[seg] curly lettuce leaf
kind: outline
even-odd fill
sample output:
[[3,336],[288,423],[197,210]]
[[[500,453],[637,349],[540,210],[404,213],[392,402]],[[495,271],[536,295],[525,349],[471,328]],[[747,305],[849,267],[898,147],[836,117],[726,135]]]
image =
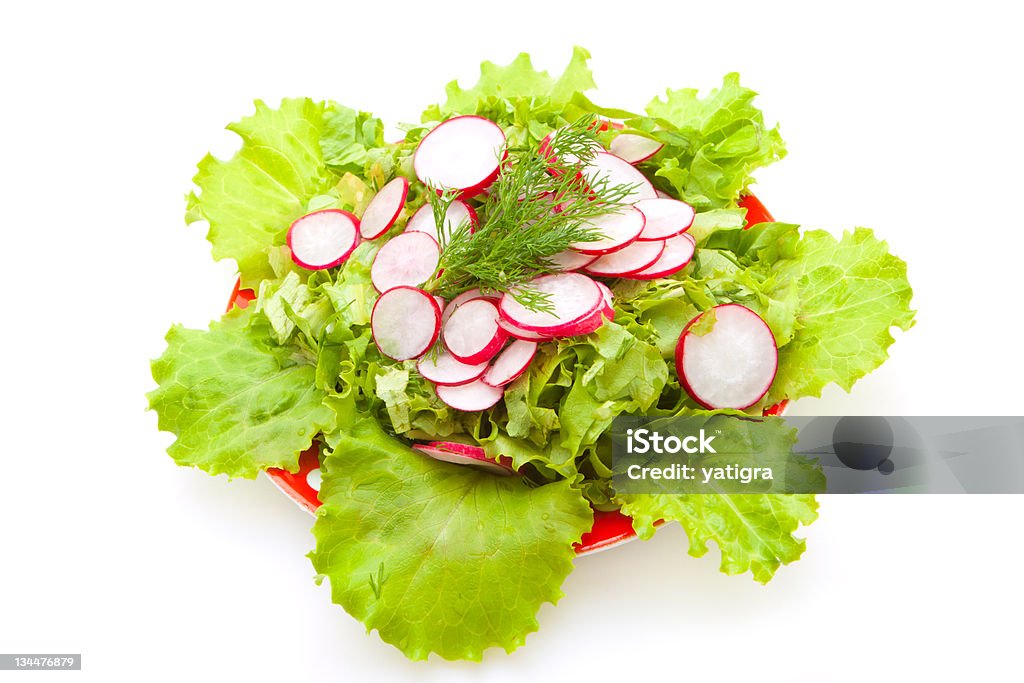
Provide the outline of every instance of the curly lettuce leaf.
[[340,175],[347,172],[361,175],[370,156],[370,150],[384,146],[383,122],[369,113],[357,111],[333,102],[326,104],[323,129],[320,143],[325,164]]
[[321,578],[329,578],[333,600],[411,659],[426,659],[432,651],[447,659],[479,660],[487,647],[498,646],[510,652],[524,643],[525,636],[538,628],[536,614],[543,602],[555,603],[562,595],[560,586],[573,567],[573,545],[592,524],[592,513],[584,498],[565,481],[532,488],[517,477],[504,477],[435,461],[418,454],[384,432],[375,420],[351,414],[343,429],[330,440],[337,446],[324,457],[320,508],[313,531],[317,545],[309,557]]
[[233,258],[238,264],[243,286],[252,287],[262,279],[274,276],[267,254],[271,247],[283,244],[290,223],[302,215],[308,200],[326,190],[334,183],[334,177],[324,164],[320,141],[324,128],[324,104],[307,99],[284,99],[278,109],[273,109],[257,99],[254,114],[227,127],[242,138],[242,148],[227,162],[208,155],[198,164],[198,171],[193,180],[198,190],[188,194],[186,223],[205,220],[210,224],[207,238],[212,244],[212,254],[215,259]]
[[678,197],[701,209],[734,206],[739,196],[753,182],[752,171],[785,157],[786,149],[777,127],[769,129],[765,124],[762,112],[751,103],[757,93],[740,85],[738,73],[725,75],[722,87],[701,98],[695,89],[668,90],[664,98],[654,98],[646,108],[649,117],[628,121],[632,125],[667,145],[652,161],[655,175],[666,180]]
[[232,477],[253,478],[268,466],[297,471],[299,454],[310,446],[317,433],[333,427],[334,412],[323,406],[324,393],[315,385],[315,368],[288,348],[279,347],[269,342],[269,330],[264,326],[249,324],[251,313],[248,309],[231,313],[205,331],[173,326],[167,336],[168,348],[160,358],[152,362],[152,374],[159,387],[148,394],[150,408],[158,412],[158,427],[177,436],[167,453],[180,465],[197,467],[213,475],[224,473]]

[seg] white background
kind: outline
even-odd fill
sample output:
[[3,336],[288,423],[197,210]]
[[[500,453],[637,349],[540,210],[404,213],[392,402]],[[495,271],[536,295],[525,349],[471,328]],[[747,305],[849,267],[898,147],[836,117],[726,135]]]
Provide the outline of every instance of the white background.
[[335,99],[393,121],[413,120],[453,76],[471,84],[482,58],[504,63],[525,49],[540,67],[561,70],[575,42],[591,49],[601,104],[636,109],[667,86],[714,87],[729,70],[739,70],[771,121],[781,121],[791,157],[760,174],[757,192],[778,218],[837,231],[859,224],[873,226],[909,264],[919,324],[894,345],[890,362],[853,389],[799,404],[799,413],[1021,414],[1020,291],[1024,238],[1020,202],[1022,145],[1019,16],[1006,13],[1013,3],[971,2],[956,10],[894,2],[791,5],[775,3],[489,3],[258,3],[24,3],[5,5],[0,22],[0,167],[3,209],[2,377],[4,416],[0,439],[0,652],[83,652],[86,670],[59,679],[394,680],[695,680],[834,681],[924,679],[1020,680],[1019,617],[1024,603],[1023,497],[825,497],[820,520],[807,530],[808,552],[767,586],[717,573],[717,551],[691,559],[679,528],[665,528],[655,539],[579,560],[559,605],[540,610],[541,629],[512,657],[491,650],[483,663],[409,663],[344,613],[312,579],[310,519],[264,480],[231,482],[176,467],[162,452],[171,439],[145,410],[149,359],[162,353],[162,334],[173,321],[201,327],[221,312],[234,278],[231,263],[212,263],[202,229],[182,226],[183,198],[198,160],[208,149],[227,156],[236,144],[221,126],[251,111],[251,99],[301,95]]

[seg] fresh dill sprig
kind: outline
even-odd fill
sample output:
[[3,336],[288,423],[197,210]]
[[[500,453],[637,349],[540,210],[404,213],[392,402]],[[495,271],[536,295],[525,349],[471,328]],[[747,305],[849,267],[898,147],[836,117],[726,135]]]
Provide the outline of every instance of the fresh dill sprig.
[[630,185],[611,185],[606,177],[587,175],[587,169],[600,147],[595,138],[596,118],[592,116],[582,118],[550,136],[550,144],[544,149],[534,146],[508,149],[497,178],[478,209],[482,221],[473,234],[468,223],[450,227],[443,218],[455,197],[449,192],[428,192],[443,249],[437,274],[426,288],[447,299],[475,286],[486,292],[510,292],[523,306],[536,311],[553,311],[548,295],[523,286],[535,277],[558,270],[551,257],[578,243],[599,240],[602,236],[590,222],[601,216],[622,210],[625,198],[636,188]]

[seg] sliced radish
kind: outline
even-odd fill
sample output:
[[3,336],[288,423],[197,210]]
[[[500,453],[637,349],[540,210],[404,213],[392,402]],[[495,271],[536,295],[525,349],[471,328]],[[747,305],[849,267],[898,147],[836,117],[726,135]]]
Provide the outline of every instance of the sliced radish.
[[447,386],[457,386],[471,382],[481,377],[488,368],[487,362],[471,365],[463,363],[449,353],[445,352],[433,357],[424,356],[417,362],[417,370],[424,378],[438,385]]
[[[562,159],[558,159],[555,151],[552,147],[558,135],[563,129],[560,128],[546,135],[540,142],[538,146],[538,151],[546,160],[552,164],[549,170],[556,175],[562,171],[562,167],[579,165],[581,161],[577,155],[570,153],[565,153]],[[596,152],[601,152],[605,151],[603,146],[596,140],[590,139],[588,145]]]
[[563,327],[555,334],[551,337],[565,338],[588,335],[594,332],[602,326],[605,320],[604,310],[604,306],[594,311],[591,315],[584,319]]
[[613,294],[608,286],[601,282],[597,282],[598,287],[601,289],[604,301],[601,311],[604,317],[611,321],[614,320]]
[[359,220],[350,212],[337,209],[325,209],[307,214],[293,222],[288,231],[286,240],[294,262],[301,267],[310,270],[321,270],[334,267],[344,262],[359,243]]
[[435,273],[439,261],[440,251],[437,241],[431,236],[421,232],[405,232],[387,241],[377,253],[371,266],[371,279],[374,286],[379,292],[385,292],[394,287],[401,286],[417,286],[427,281]]
[[506,476],[516,473],[510,457],[500,456],[497,462],[487,457],[486,453],[482,448],[449,442],[432,442],[426,445],[416,444],[411,448],[438,460],[455,464],[472,466]]
[[656,198],[638,201],[634,206],[643,213],[646,219],[645,226],[638,239],[642,241],[654,241],[676,236],[688,230],[692,225],[695,215],[693,207],[682,201],[672,199]]
[[486,384],[496,387],[503,387],[518,378],[529,366],[536,353],[537,342],[518,340],[512,343],[495,358],[488,369],[483,373],[481,380]]
[[667,277],[680,271],[688,265],[693,256],[695,249],[694,239],[689,234],[683,234],[664,240],[665,248],[658,260],[646,269],[629,275],[630,278],[645,280]]
[[548,257],[560,271],[567,272],[573,271],[583,267],[596,260],[597,256],[585,254],[572,249],[568,249],[552,256]]
[[537,277],[525,286],[547,295],[554,312],[530,310],[518,302],[512,295],[507,293],[502,296],[499,308],[502,316],[514,325],[525,330],[548,335],[555,335],[577,322],[585,319],[602,306],[603,298],[601,291],[593,280],[586,276],[578,273],[559,273]]
[[673,196],[659,189],[655,190],[657,198],[674,199]]
[[[478,217],[474,209],[462,200],[455,200],[449,205],[445,215],[445,233],[446,240],[454,230],[465,222],[469,223],[469,232],[473,233],[478,222]],[[440,242],[432,206],[428,203],[419,208],[410,218],[406,225],[405,232],[422,232],[430,235]]]
[[505,146],[506,139],[501,127],[489,120],[480,116],[469,115],[452,118],[438,125],[420,141],[413,158],[413,168],[421,182],[433,188],[458,190],[463,198],[470,197],[480,192],[493,182],[498,173]]
[[482,297],[481,289],[473,288],[456,296],[443,308],[442,319],[442,326],[447,321],[458,307],[470,300]]
[[656,194],[653,186],[644,175],[627,162],[619,157],[607,152],[598,152],[593,159],[582,172],[584,176],[592,186],[602,179],[606,179],[608,188],[621,185],[627,185],[632,187],[631,191],[621,200],[625,203],[631,203],[644,199],[655,198]]
[[366,239],[375,239],[381,236],[392,226],[399,216],[407,198],[409,187],[409,181],[403,177],[396,177],[385,185],[373,198],[364,210],[360,225],[360,233]]
[[611,213],[604,214],[588,221],[587,225],[593,227],[602,238],[592,241],[575,243],[570,246],[581,253],[598,256],[620,250],[636,240],[645,228],[645,215],[635,207],[630,206]]
[[501,349],[508,335],[498,324],[498,307],[492,300],[479,298],[467,302],[458,307],[444,324],[443,339],[445,346],[452,355],[461,362],[472,365],[488,361]]
[[466,412],[476,412],[488,409],[495,405],[503,396],[503,389],[490,386],[479,380],[467,384],[456,386],[436,386],[436,392],[439,398],[449,407]]
[[526,341],[542,341],[549,340],[550,336],[545,335],[519,328],[504,318],[499,318],[498,324],[513,338]]
[[394,360],[401,361],[419,357],[435,343],[440,331],[440,310],[431,294],[412,287],[400,286],[388,290],[379,297],[371,312],[371,331],[375,342],[381,353]]
[[652,139],[639,135],[628,133],[623,133],[614,138],[611,142],[609,148],[611,152],[631,164],[638,164],[651,158],[664,147],[664,144]]
[[691,329],[706,313],[699,315],[684,328],[677,345],[675,357],[678,375],[685,389],[696,402],[709,409],[746,409],[758,402],[767,392],[775,377],[778,361],[778,349],[772,332],[763,319],[751,310],[739,304],[725,304],[714,307],[715,320],[713,328],[705,334],[697,335]]
[[620,250],[601,257],[587,266],[584,270],[588,274],[606,277],[624,277],[645,269],[655,263],[664,251],[664,242],[643,242],[637,241]]
[[[443,312],[446,308],[446,302],[444,298],[435,294],[433,298],[434,298],[438,305],[439,309]],[[442,321],[443,323],[443,318]]]

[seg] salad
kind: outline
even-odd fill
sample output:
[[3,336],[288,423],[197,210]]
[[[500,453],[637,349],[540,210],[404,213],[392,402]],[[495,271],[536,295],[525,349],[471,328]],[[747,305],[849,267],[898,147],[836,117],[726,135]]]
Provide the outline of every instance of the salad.
[[229,126],[243,141],[233,159],[203,158],[187,201],[187,223],[206,221],[214,259],[233,259],[256,300],[200,330],[171,327],[165,353],[151,365],[157,388],[148,395],[160,428],[177,436],[167,451],[178,464],[247,479],[273,467],[296,472],[301,453],[318,449],[322,482],[310,561],[338,604],[410,658],[478,659],[494,645],[512,652],[536,629],[539,606],[558,601],[580,540],[598,511],[621,510],[644,539],[662,522],[682,524],[696,558],[718,545],[722,571],[766,581],[805,550],[795,532],[817,518],[814,495],[683,495],[618,493],[612,485],[608,431],[617,415],[757,415],[787,400],[816,395],[833,382],[847,390],[886,359],[893,326],[907,331],[914,321],[906,265],[865,227],[837,236],[780,222],[747,225],[751,172],[786,156],[779,129],[769,127],[735,73],[703,98],[693,89],[669,90],[638,113],[597,105],[586,94],[595,87],[586,51],[578,47],[558,78],[534,69],[526,53],[504,67],[485,62],[474,88],[449,83],[444,102],[429,106],[398,142],[386,142],[381,119],[334,102],[287,98],[275,109],[257,100],[255,113]]

